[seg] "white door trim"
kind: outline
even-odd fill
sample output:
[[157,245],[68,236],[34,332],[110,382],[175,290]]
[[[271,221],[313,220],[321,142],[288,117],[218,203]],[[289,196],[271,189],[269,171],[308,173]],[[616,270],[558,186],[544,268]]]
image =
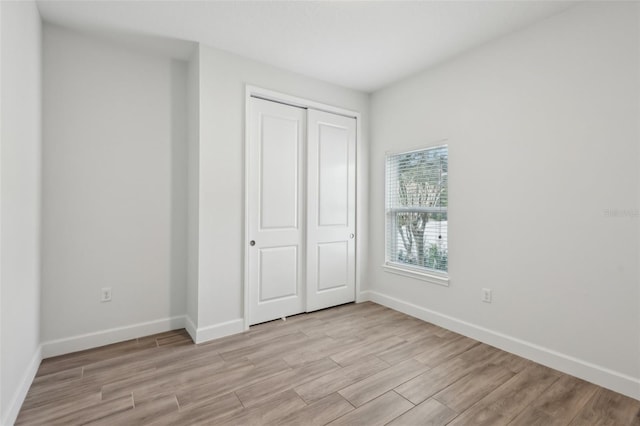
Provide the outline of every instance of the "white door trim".
[[304,108],[313,109],[354,118],[356,119],[356,218],[355,293],[355,301],[359,303],[362,299],[360,295],[361,281],[361,256],[359,256],[359,248],[361,243],[362,225],[365,221],[361,219],[361,214],[367,210],[362,204],[362,195],[359,190],[360,176],[360,171],[366,169],[360,162],[360,154],[362,147],[361,113],[360,112],[329,105],[251,85],[245,85],[245,94],[244,173],[244,204],[245,218],[242,239],[244,245],[243,256],[243,308],[244,330],[249,330],[249,316],[250,305],[248,284],[249,270],[248,258],[249,254],[248,227],[247,219],[249,212],[249,194],[248,161],[250,127],[249,100],[254,97]]

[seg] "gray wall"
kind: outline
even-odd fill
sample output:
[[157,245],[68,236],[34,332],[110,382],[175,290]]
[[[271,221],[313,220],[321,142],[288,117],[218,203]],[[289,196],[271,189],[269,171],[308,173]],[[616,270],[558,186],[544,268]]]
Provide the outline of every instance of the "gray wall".
[[[166,57],[149,55],[116,44],[50,25],[44,26],[43,229],[42,336],[44,343],[61,339],[185,315],[186,310],[187,249],[187,63]],[[100,303],[101,287],[112,287],[113,301]]]
[[1,27],[0,134],[1,225],[0,290],[1,308],[0,329],[0,424],[11,424],[16,416],[39,362],[40,324],[40,213],[41,181],[40,177],[41,135],[41,22],[34,2],[0,2]]

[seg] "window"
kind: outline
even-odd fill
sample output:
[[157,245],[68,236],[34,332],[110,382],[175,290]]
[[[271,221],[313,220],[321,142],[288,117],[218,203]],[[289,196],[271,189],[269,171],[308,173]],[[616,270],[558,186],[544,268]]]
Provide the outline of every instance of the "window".
[[387,155],[386,170],[386,253],[385,267],[390,271],[409,275],[442,284],[448,284],[448,244],[447,239],[448,223],[447,219],[448,197],[448,146],[444,145],[419,150]]

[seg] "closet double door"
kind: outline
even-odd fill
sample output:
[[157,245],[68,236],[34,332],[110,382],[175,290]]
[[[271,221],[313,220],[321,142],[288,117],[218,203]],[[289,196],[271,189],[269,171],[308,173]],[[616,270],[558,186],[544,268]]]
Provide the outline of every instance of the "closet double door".
[[255,324],[304,312],[308,312],[353,301],[355,296],[356,119],[306,108],[302,108],[252,97],[248,108],[247,180],[247,280],[249,324]]

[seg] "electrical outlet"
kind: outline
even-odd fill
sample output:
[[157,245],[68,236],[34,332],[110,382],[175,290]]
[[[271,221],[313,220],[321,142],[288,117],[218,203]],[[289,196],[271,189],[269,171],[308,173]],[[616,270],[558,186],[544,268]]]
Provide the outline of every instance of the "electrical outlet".
[[483,288],[482,291],[482,301],[487,303],[491,303],[492,301],[492,290],[487,288]]
[[111,287],[106,287],[101,289],[101,302],[110,302],[112,299],[112,291]]

